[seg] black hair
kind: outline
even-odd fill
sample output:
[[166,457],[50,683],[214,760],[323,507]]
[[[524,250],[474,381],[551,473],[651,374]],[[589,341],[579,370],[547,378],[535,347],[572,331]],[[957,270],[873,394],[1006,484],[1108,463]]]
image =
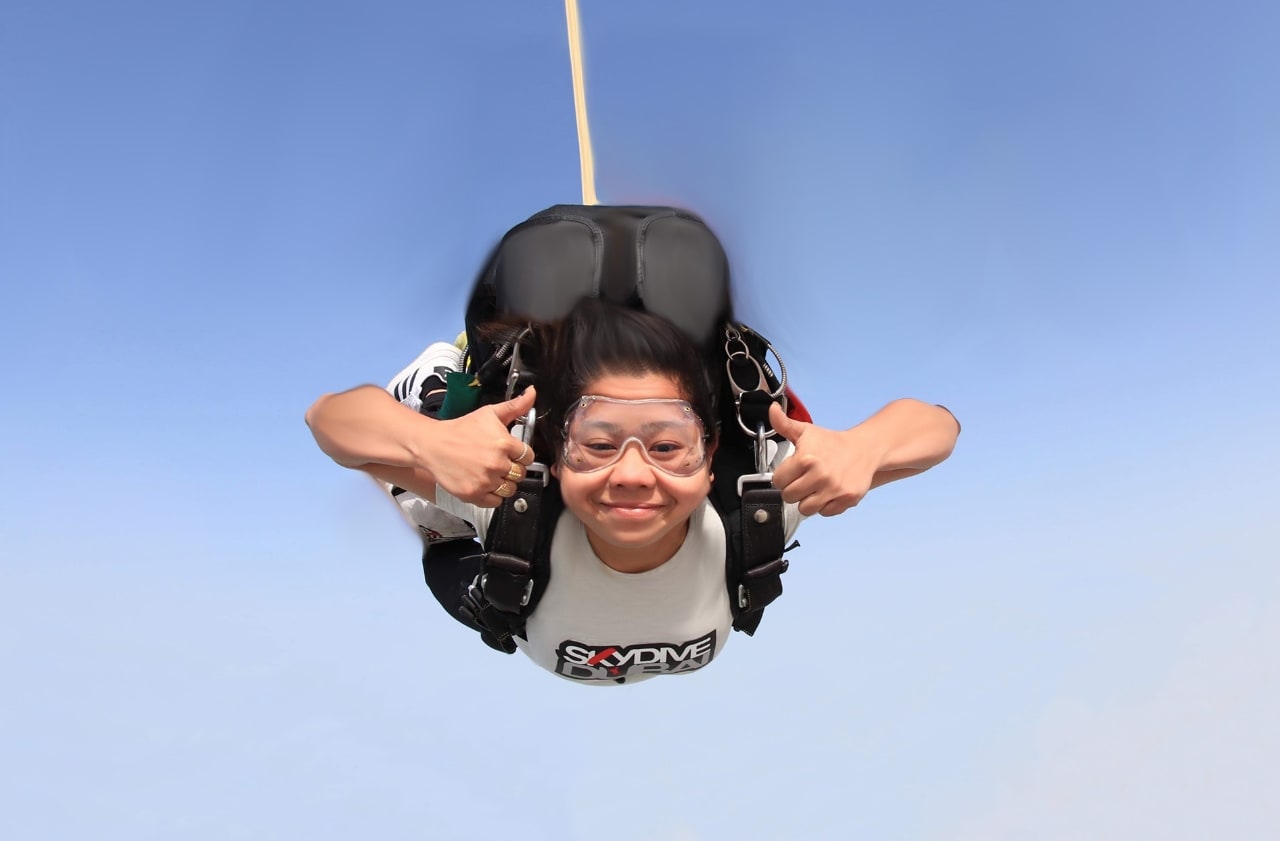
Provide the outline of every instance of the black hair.
[[666,319],[644,311],[589,297],[578,302],[565,318],[553,324],[535,327],[531,337],[538,394],[539,429],[535,441],[540,456],[554,462],[562,451],[564,417],[593,381],[605,376],[656,374],[672,377],[682,398],[689,403],[713,441],[718,433],[717,397],[721,378],[708,350]]

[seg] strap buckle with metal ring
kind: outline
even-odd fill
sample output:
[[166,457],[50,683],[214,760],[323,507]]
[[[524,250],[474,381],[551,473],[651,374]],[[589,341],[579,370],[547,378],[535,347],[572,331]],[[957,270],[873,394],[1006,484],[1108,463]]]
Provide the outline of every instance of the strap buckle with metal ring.
[[[743,432],[754,437],[758,431],[747,425],[742,416],[743,395],[750,393],[762,393],[782,405],[784,412],[787,408],[786,393],[787,378],[785,364],[770,342],[744,325],[740,325],[742,331],[750,334],[765,346],[765,356],[762,360],[754,357],[741,332],[731,324],[726,324],[724,333],[726,340],[724,346],[726,356],[725,365],[729,386],[735,402],[736,418]],[[770,389],[769,377],[774,375],[767,358],[771,353],[778,362],[780,374],[777,378],[779,384],[776,389]],[[740,366],[755,379],[754,383],[739,384],[735,375],[735,368]],[[777,432],[769,428],[766,434],[772,438]]]

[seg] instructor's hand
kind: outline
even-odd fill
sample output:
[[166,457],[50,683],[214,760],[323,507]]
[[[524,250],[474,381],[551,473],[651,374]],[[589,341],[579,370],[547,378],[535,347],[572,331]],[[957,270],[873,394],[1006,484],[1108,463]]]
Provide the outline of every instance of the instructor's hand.
[[794,445],[796,451],[778,466],[773,475],[773,484],[780,489],[784,502],[799,503],[800,514],[831,516],[837,515],[858,504],[869,490],[878,466],[879,457],[866,446],[856,430],[835,431],[787,417],[776,402],[769,410],[769,420],[774,429]]
[[494,508],[514,492],[515,485],[524,475],[524,468],[535,460],[532,450],[509,432],[508,427],[528,413],[537,398],[531,386],[521,395],[509,401],[480,408],[460,418],[437,422],[433,427],[424,460],[438,485],[460,500],[482,507]]

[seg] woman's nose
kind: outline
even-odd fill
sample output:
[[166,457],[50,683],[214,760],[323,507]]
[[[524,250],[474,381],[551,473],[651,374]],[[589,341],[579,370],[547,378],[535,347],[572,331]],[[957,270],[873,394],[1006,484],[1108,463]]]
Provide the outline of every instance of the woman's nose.
[[619,484],[652,484],[654,479],[653,468],[644,457],[639,441],[627,441],[617,461],[613,466],[610,478],[612,482]]

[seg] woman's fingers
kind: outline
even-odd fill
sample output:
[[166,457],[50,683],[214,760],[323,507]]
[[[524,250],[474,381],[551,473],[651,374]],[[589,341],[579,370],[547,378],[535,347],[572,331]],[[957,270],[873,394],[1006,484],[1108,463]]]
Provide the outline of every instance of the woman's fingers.
[[497,406],[485,407],[461,418],[440,422],[450,426],[447,433],[441,436],[443,444],[437,451],[436,459],[443,463],[431,466],[439,484],[458,499],[483,507],[495,507],[514,494],[518,483],[526,476],[527,468],[536,458],[531,446],[514,436],[507,429],[503,419],[522,417],[532,404],[532,395],[527,394]]
[[780,489],[784,503],[798,504],[800,513],[806,516],[818,514],[825,516],[835,516],[858,504],[864,493],[845,486],[837,475],[822,463],[802,458],[792,458],[783,463],[774,474],[774,485]]

